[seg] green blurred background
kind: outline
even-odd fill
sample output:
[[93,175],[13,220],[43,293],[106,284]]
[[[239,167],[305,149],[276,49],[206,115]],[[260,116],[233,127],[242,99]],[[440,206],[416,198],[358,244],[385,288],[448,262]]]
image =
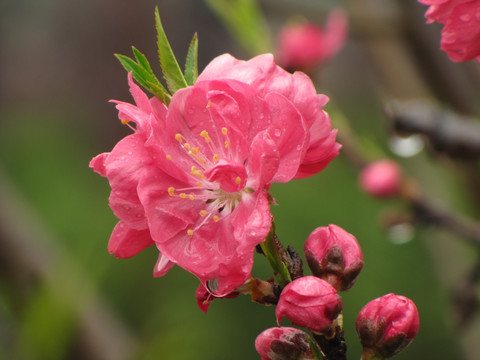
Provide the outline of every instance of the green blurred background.
[[[239,45],[207,4],[199,0],[131,0],[119,1],[1,0],[0,7],[0,359],[195,359],[216,360],[257,359],[253,341],[262,330],[275,325],[274,309],[252,303],[248,297],[214,301],[206,315],[198,309],[194,295],[198,280],[178,267],[159,280],[152,277],[157,252],[151,248],[128,260],[114,259],[107,251],[107,241],[116,220],[108,206],[109,184],[87,167],[92,156],[110,150],[119,139],[131,132],[119,122],[111,99],[130,101],[125,73],[112,53],[129,54],[133,44],[153,62],[155,54],[154,6],[158,5],[164,26],[177,57],[182,60],[194,31],[200,35],[199,63],[201,70],[213,57],[228,51],[241,59],[253,55]],[[410,241],[397,245],[379,221],[383,213],[405,208],[401,202],[370,199],[357,188],[357,172],[342,155],[323,172],[311,178],[273,186],[271,191],[280,205],[273,207],[279,239],[301,252],[304,240],[316,227],[335,223],[355,235],[362,247],[366,264],[355,286],[343,295],[345,332],[351,358],[360,358],[361,349],[353,327],[358,312],[369,300],[392,292],[412,298],[419,308],[421,324],[417,339],[398,359],[477,359],[480,352],[478,340],[480,326],[476,316],[466,331],[456,329],[450,292],[475,259],[475,251],[444,231],[414,228]],[[478,116],[477,102],[480,86],[478,64],[452,64],[438,48],[439,27],[424,25],[423,8],[413,0],[344,1],[296,0],[260,1],[273,40],[281,25],[296,12],[322,23],[329,9],[342,4],[350,15],[350,38],[342,52],[315,76],[318,91],[329,95],[350,120],[368,154],[393,156],[388,149],[389,125],[384,116],[382,101],[391,97],[406,99],[433,96],[453,107]],[[420,180],[430,197],[440,204],[478,219],[478,205],[468,190],[455,162],[425,151],[415,157],[401,161],[407,172]],[[272,276],[264,259],[257,256],[253,275],[265,278]],[[431,49],[419,48],[423,37],[431,42]],[[428,65],[436,56],[441,65]],[[330,108],[334,127],[336,109]]]

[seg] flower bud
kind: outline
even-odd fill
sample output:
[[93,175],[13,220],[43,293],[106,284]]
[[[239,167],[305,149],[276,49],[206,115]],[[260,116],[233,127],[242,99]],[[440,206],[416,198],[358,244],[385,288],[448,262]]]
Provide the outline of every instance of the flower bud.
[[306,276],[297,279],[288,284],[282,291],[277,305],[276,312],[277,323],[280,324],[281,320],[285,317],[291,320],[294,325],[307,328],[313,332],[325,334],[331,333],[335,326],[335,321],[342,309],[342,300],[335,289],[327,282],[314,276]]
[[418,332],[419,324],[419,318],[418,311],[413,301],[405,297],[391,293],[371,301],[361,310],[358,316],[356,324],[356,329],[364,350],[364,356],[361,358],[365,360],[373,358],[388,358],[397,354],[408,346]]
[[391,197],[397,195],[401,187],[402,181],[401,167],[395,161],[386,159],[387,160],[379,160],[368,165],[360,172],[359,182],[361,189],[368,194],[375,197]]
[[256,350],[260,355],[262,360],[313,360],[315,357],[308,341],[308,334],[301,330],[289,327],[277,327],[267,329],[257,336],[255,343]]
[[307,239],[304,246],[304,253],[308,264],[314,275],[327,281],[338,291],[344,291],[349,289],[354,283],[364,264],[362,252],[358,243],[355,237],[338,226],[332,224],[327,227],[320,227],[314,230]]

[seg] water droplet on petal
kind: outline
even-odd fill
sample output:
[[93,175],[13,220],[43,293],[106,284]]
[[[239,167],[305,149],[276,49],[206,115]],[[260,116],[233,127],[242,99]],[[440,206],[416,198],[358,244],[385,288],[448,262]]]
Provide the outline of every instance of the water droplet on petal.
[[470,14],[467,13],[465,14],[460,15],[460,20],[464,22],[468,22],[471,21],[472,18]]

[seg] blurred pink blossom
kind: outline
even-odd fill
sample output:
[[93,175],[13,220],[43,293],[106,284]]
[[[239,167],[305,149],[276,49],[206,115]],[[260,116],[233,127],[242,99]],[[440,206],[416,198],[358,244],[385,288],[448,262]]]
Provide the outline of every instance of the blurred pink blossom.
[[342,10],[336,9],[329,14],[326,24],[324,28],[310,22],[291,24],[286,25],[282,30],[279,36],[277,53],[279,64],[283,67],[290,70],[296,70],[309,71],[331,59],[342,47],[346,41],[348,29],[348,23],[346,15]]
[[335,142],[336,131],[332,131],[329,117],[322,109],[329,98],[317,94],[311,80],[302,73],[290,74],[276,66],[271,55],[261,55],[249,61],[240,61],[226,54],[213,60],[199,77],[195,85],[179,90],[173,95],[168,108],[156,98],[149,99],[129,76],[129,82],[135,105],[117,101],[119,116],[123,123],[135,123],[134,133],[121,140],[111,152],[100,154],[91,161],[90,166],[101,175],[107,177],[111,185],[110,206],[120,220],[110,238],[109,251],[119,257],[130,257],[154,243],[160,252],[155,271],[155,276],[163,276],[175,263],[198,277],[206,288],[217,296],[225,296],[233,291],[250,277],[255,246],[264,240],[270,230],[272,219],[268,191],[270,184],[310,176],[320,171],[338,154],[340,145]]
[[452,61],[459,62],[469,61],[475,58],[480,62],[480,0],[419,0],[419,2],[426,5],[430,5],[425,15],[428,23],[438,22],[444,25],[441,36],[441,49],[445,51]]
[[362,170],[359,177],[359,184],[362,190],[368,194],[377,197],[388,197],[396,195],[400,190],[402,182],[402,172],[400,167],[397,162],[387,159],[379,160],[371,163],[364,168]]

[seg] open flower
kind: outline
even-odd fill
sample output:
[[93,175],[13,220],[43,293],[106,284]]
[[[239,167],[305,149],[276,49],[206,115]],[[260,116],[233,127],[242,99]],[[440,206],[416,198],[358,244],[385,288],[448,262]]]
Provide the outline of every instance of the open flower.
[[198,277],[208,290],[218,296],[229,294],[250,277],[255,246],[264,240],[270,229],[272,218],[267,190],[272,182],[286,182],[296,177],[304,177],[318,172],[338,154],[339,148],[327,114],[322,109],[328,98],[317,95],[309,78],[302,74],[291,75],[276,66],[271,55],[258,56],[248,62],[238,61],[227,54],[214,60],[199,77],[195,85],[179,90],[173,95],[168,109],[155,98],[149,99],[129,77],[130,86],[136,105],[118,102],[119,117],[123,123],[135,122],[135,132],[119,142],[111,152],[98,155],[90,162],[93,169],[109,179],[111,187],[110,205],[120,221],[115,228],[109,243],[109,251],[119,257],[128,257],[155,243],[161,254],[154,273],[160,277],[175,263]]
[[425,15],[428,23],[438,22],[444,25],[441,37],[441,49],[445,51],[452,61],[459,62],[469,61],[475,58],[480,62],[480,1],[476,0],[419,0],[420,3],[430,6]]

